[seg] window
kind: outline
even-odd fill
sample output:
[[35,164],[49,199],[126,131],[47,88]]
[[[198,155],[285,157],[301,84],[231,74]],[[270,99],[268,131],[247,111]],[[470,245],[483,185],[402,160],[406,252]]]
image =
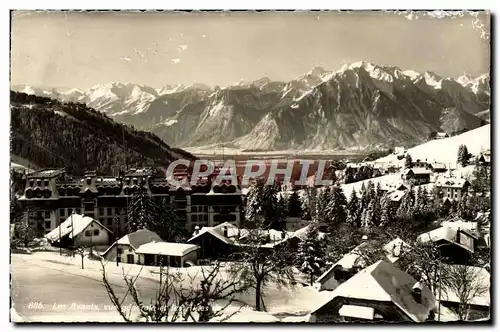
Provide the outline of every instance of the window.
[[191,217],[191,221],[194,222],[198,221],[197,220],[197,215],[192,215]]
[[75,209],[76,213],[76,214],[80,214],[81,212],[81,208],[77,208]]
[[92,231],[90,230],[86,230],[85,233],[86,238],[87,237],[91,237],[92,235]]
[[50,229],[51,228],[51,224],[50,221],[45,221],[45,229]]
[[38,179],[36,180],[37,186],[41,186],[41,179]]
[[107,215],[110,216],[113,214],[112,209],[113,208],[107,208]]
[[93,231],[93,235],[96,236],[100,235],[99,234],[99,229],[94,229]]
[[44,181],[44,186],[48,186],[49,184],[49,182],[46,178]]
[[204,207],[204,212],[208,212],[208,207],[206,204]]
[[50,211],[45,211],[45,219],[49,219],[50,217]]
[[111,218],[107,218],[107,225],[110,226],[112,225],[113,221],[113,219]]
[[115,208],[115,214],[118,215],[120,214],[120,209],[119,208]]
[[192,206],[191,208],[191,212],[198,212],[197,206]]
[[99,215],[102,215],[100,216],[104,215],[104,208],[99,208]]
[[208,222],[208,214],[206,214],[203,216],[203,220],[206,222]]
[[123,249],[122,248],[118,248],[118,255],[121,255],[123,253]]
[[65,209],[60,209],[59,211],[60,217],[64,217],[65,215]]
[[29,180],[29,186],[32,187],[34,186],[34,180]]

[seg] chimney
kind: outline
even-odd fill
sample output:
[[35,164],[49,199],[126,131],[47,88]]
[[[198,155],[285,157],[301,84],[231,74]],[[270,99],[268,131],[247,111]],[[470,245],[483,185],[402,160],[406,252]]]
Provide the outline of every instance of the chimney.
[[456,233],[456,243],[460,244],[461,240],[460,242],[460,237],[461,231],[459,226]]
[[422,302],[422,296],[421,294],[422,290],[422,286],[420,282],[418,282],[413,286],[412,291],[412,295],[414,299],[416,302],[421,304]]
[[367,235],[363,235],[362,237],[362,241],[364,242],[368,240],[368,239]]
[[284,229],[281,233],[281,239],[285,239],[286,237],[286,232]]
[[229,236],[228,235],[228,231],[227,226],[224,226],[223,231],[224,238],[225,237]]
[[199,226],[195,226],[193,234],[193,236],[195,236],[199,234],[199,228],[200,230]]

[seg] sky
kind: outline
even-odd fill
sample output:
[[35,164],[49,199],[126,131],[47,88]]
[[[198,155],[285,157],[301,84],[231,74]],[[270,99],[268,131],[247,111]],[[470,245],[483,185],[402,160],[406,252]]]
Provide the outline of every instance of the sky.
[[11,83],[43,87],[59,87],[87,89],[95,85],[119,81],[147,85],[157,88],[167,85],[200,83],[223,86],[235,83],[242,79],[251,80],[266,76],[274,80],[286,81],[303,74],[317,65],[329,70],[339,70],[343,64],[358,61],[365,61],[383,65],[394,65],[404,70],[412,69],[421,72],[428,70],[443,76],[457,77],[465,73],[476,77],[490,71],[490,42],[485,32],[489,32],[489,15],[484,13],[446,16],[425,13],[333,12],[206,12],[202,13],[172,12],[13,12],[11,24]]

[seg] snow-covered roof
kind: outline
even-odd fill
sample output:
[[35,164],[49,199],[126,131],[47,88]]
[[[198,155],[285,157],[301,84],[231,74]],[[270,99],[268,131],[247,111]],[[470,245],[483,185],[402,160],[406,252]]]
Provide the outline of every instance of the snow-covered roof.
[[199,248],[198,246],[190,244],[179,243],[161,242],[151,242],[142,245],[136,249],[136,253],[141,254],[149,254],[171,256],[183,256]]
[[470,183],[465,179],[463,178],[457,178],[451,177],[453,178],[447,177],[441,177],[436,180],[435,185],[439,187],[460,188],[464,188],[465,185]]
[[432,171],[422,167],[416,167],[418,168],[413,168],[405,169],[403,172],[403,174],[407,174],[411,171],[413,174],[418,175],[428,175],[432,174]]
[[[436,242],[442,240],[444,240],[455,245],[462,247],[470,252],[474,252],[474,249],[465,245],[456,242],[456,238],[458,227],[456,228],[448,226],[443,226],[441,227],[422,234],[417,237],[417,241],[424,243],[431,242]],[[468,231],[466,233],[470,235]]]
[[412,247],[411,246],[398,237],[398,238],[395,239],[386,244],[382,249],[386,252],[386,256],[388,260],[392,263],[396,262],[399,258],[402,252],[406,249],[410,249]]
[[381,260],[359,272],[351,278],[338,286],[331,294],[330,298],[326,301],[320,304],[312,313],[316,312],[337,297],[342,297],[350,299],[359,299],[376,301],[381,302],[392,302],[404,312],[409,318],[415,322],[424,322],[428,317],[429,313],[435,306],[436,299],[430,290],[424,286],[421,292],[422,303],[416,302],[412,294],[413,287],[417,281],[407,273],[400,270],[390,263],[385,261]]
[[[490,295],[491,275],[486,269],[478,267],[473,266],[453,265],[442,264],[442,269],[447,270],[459,268],[465,268],[467,272],[471,274],[470,282],[468,287],[475,288],[478,286],[482,287],[486,287],[488,291],[478,295],[470,300],[470,304],[474,305],[483,306],[490,306],[491,299]],[[442,301],[452,302],[456,303],[460,303],[459,297],[457,294],[456,290],[449,287],[443,286],[441,296]]]
[[144,244],[155,241],[156,242],[162,242],[162,239],[155,233],[146,229],[142,229],[135,232],[126,235],[121,238],[110,246],[103,254],[104,255],[112,248],[113,248],[115,244],[129,245],[135,250]]
[[387,196],[389,200],[396,202],[399,202],[402,198],[405,195],[406,191],[400,190],[395,190],[387,193],[388,196]]
[[78,214],[72,214],[61,224],[46,235],[45,236],[46,239],[52,242],[56,242],[59,241],[60,237],[62,238],[68,235],[70,239],[77,236],[85,230],[90,224],[94,222],[109,232],[112,233],[109,229],[104,226],[98,221],[90,217]]
[[470,222],[460,219],[453,219],[448,221],[444,221],[441,225],[444,227],[448,227],[456,231],[460,229],[462,231],[476,238],[478,238],[478,227],[477,222]]
[[363,319],[372,320],[374,319],[374,308],[370,307],[354,305],[343,305],[339,310],[338,312],[340,316],[346,317],[359,318]]
[[[300,239],[300,240],[304,240],[306,236],[308,230],[311,225],[311,224],[308,225],[295,231],[291,237],[296,237]],[[318,238],[323,239],[326,234],[322,232],[318,231]]]
[[323,280],[329,277],[332,270],[339,266],[345,269],[352,269],[354,266],[356,264],[364,268],[365,263],[361,256],[360,250],[367,246],[367,242],[363,242],[348,253],[343,256],[340,260],[335,263],[326,271],[322,275],[317,278],[316,282],[320,283],[327,280]]

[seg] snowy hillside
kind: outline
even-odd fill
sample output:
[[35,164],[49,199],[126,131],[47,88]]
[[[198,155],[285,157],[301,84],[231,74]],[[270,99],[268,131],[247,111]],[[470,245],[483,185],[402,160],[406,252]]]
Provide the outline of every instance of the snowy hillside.
[[[490,124],[478,128],[456,136],[438,140],[433,140],[415,147],[408,149],[408,153],[411,155],[413,160],[419,159],[423,160],[444,162],[451,165],[451,168],[456,168],[456,164],[458,147],[462,144],[466,145],[469,152],[475,155],[479,154],[480,152],[491,148],[491,141]],[[376,161],[399,163],[405,162],[403,160],[398,161],[396,155],[390,155]]]

